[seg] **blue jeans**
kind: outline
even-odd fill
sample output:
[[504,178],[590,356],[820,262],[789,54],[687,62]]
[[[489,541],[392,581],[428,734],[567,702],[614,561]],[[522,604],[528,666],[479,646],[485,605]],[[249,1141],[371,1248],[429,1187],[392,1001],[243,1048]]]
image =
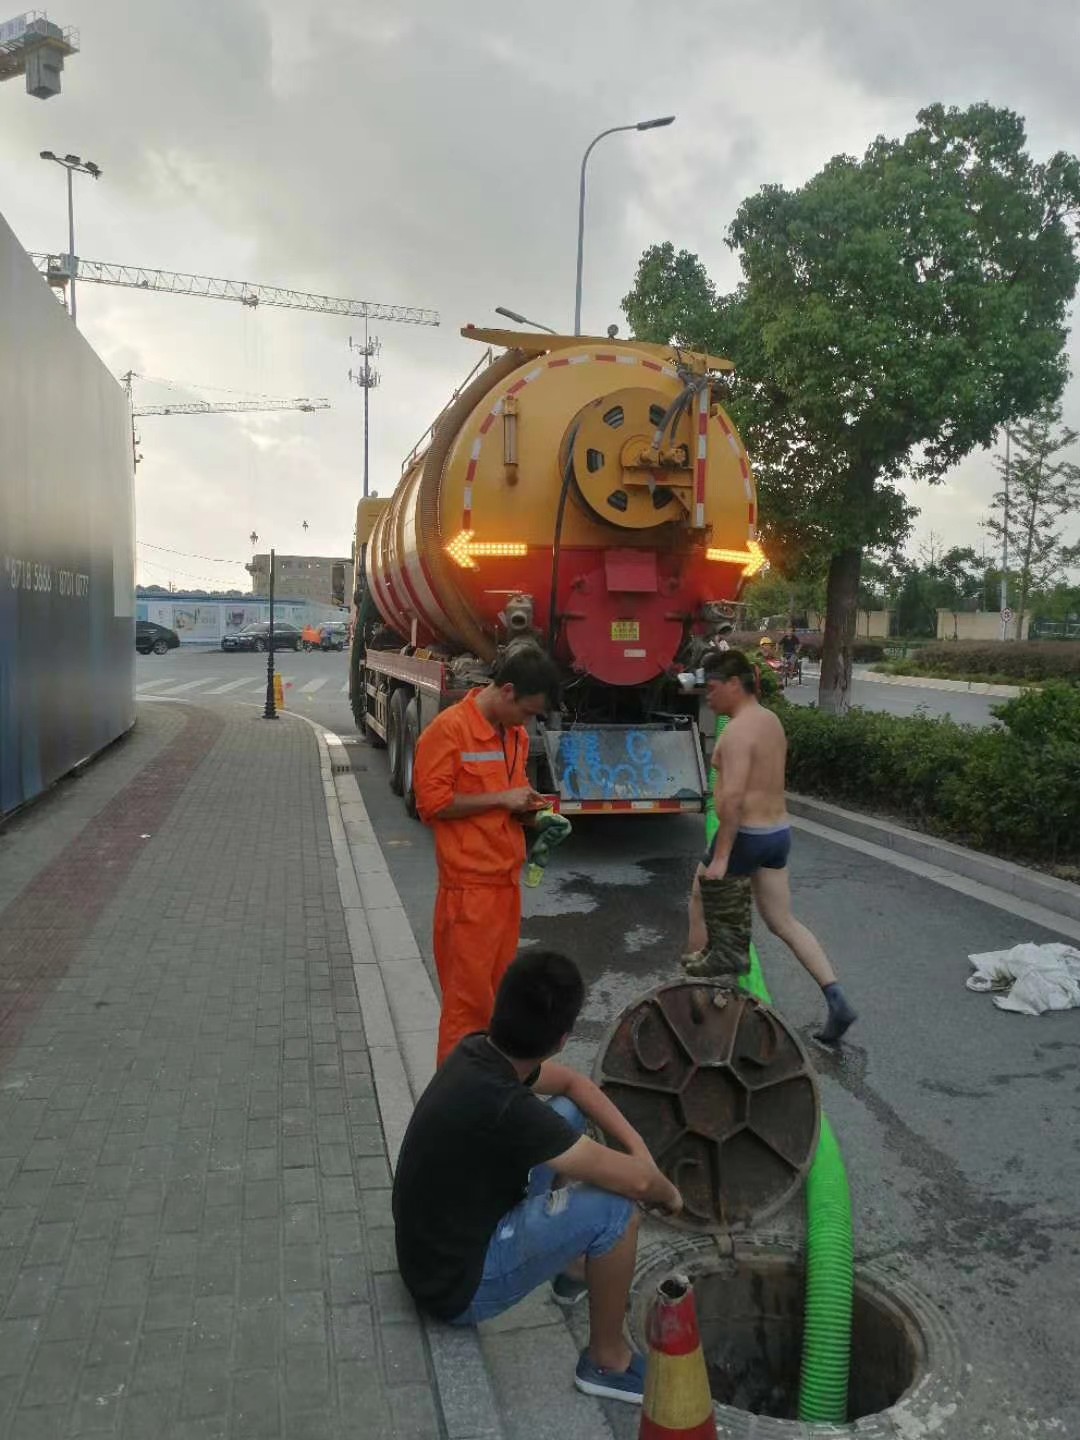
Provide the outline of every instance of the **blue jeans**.
[[[489,1244],[481,1281],[468,1308],[451,1322],[456,1325],[475,1325],[507,1310],[582,1256],[597,1258],[610,1252],[622,1240],[635,1210],[630,1200],[592,1186],[571,1182],[553,1190],[556,1175],[549,1165],[535,1167],[530,1175],[526,1198],[502,1218]],[[586,1122],[581,1110],[563,1097],[554,1097],[549,1103],[581,1136]]]

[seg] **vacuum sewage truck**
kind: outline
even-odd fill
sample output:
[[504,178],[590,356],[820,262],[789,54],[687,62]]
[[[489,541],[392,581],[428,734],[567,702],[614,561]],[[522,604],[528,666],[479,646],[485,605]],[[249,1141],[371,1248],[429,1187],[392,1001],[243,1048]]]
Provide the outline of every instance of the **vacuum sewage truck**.
[[500,658],[516,645],[538,644],[555,658],[563,674],[563,711],[537,724],[530,744],[530,779],[564,813],[701,811],[708,781],[699,723],[711,738],[713,720],[699,715],[701,694],[684,690],[677,676],[696,670],[706,650],[734,624],[742,585],[766,562],[756,538],[756,489],[745,449],[719,398],[730,362],[717,357],[633,341],[464,328],[462,335],[485,344],[488,351],[405,461],[393,495],[360,500],[355,539],[357,581],[350,663],[350,699],[356,723],[374,743],[388,746],[389,784],[414,814],[413,760],[420,731],[441,709],[489,680]]

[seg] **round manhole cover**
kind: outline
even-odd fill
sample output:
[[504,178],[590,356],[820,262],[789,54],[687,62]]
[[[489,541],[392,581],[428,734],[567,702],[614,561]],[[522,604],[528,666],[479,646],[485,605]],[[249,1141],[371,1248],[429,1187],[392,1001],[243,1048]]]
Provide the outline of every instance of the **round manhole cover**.
[[696,980],[665,984],[636,1001],[617,1021],[597,1060],[596,1082],[641,1134],[661,1170],[680,1189],[684,1200],[683,1223],[698,1230],[737,1230],[759,1221],[782,1205],[800,1187],[813,1160],[818,1138],[820,1105],[815,1073],[799,1037],[776,1012],[749,995],[708,981]]

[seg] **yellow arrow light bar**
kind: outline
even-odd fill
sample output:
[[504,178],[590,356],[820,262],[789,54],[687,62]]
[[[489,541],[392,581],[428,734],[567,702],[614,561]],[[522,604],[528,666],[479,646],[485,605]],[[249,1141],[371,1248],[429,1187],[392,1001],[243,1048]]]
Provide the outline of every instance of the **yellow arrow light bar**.
[[706,549],[706,558],[711,561],[741,565],[743,578],[750,579],[760,571],[767,563],[767,558],[760,544],[755,540],[749,540],[746,551],[711,548]]
[[527,553],[528,545],[520,542],[479,542],[474,539],[474,532],[470,530],[462,530],[445,547],[446,552],[461,568],[476,568],[476,557],[503,558],[524,557]]

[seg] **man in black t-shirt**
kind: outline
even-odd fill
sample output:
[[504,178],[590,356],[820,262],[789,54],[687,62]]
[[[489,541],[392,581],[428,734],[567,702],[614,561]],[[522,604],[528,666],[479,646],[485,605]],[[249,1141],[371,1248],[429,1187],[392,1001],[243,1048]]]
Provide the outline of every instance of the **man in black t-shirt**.
[[[475,1324],[501,1313],[548,1280],[561,1304],[589,1295],[590,1339],[577,1364],[574,1383],[585,1393],[641,1403],[645,1362],[623,1340],[623,1325],[636,1256],[638,1202],[680,1213],[682,1196],[658,1169],[639,1134],[589,1079],[549,1059],[563,1047],[582,1007],[585,989],[576,966],[564,956],[538,950],[519,955],[501,979],[489,1032],[466,1036],[444,1062],[420,1098],[406,1132],[395,1174],[393,1204],[399,1270],[417,1305],[436,1318],[456,1324]],[[599,1145],[582,1133],[590,1119],[619,1149]]]

